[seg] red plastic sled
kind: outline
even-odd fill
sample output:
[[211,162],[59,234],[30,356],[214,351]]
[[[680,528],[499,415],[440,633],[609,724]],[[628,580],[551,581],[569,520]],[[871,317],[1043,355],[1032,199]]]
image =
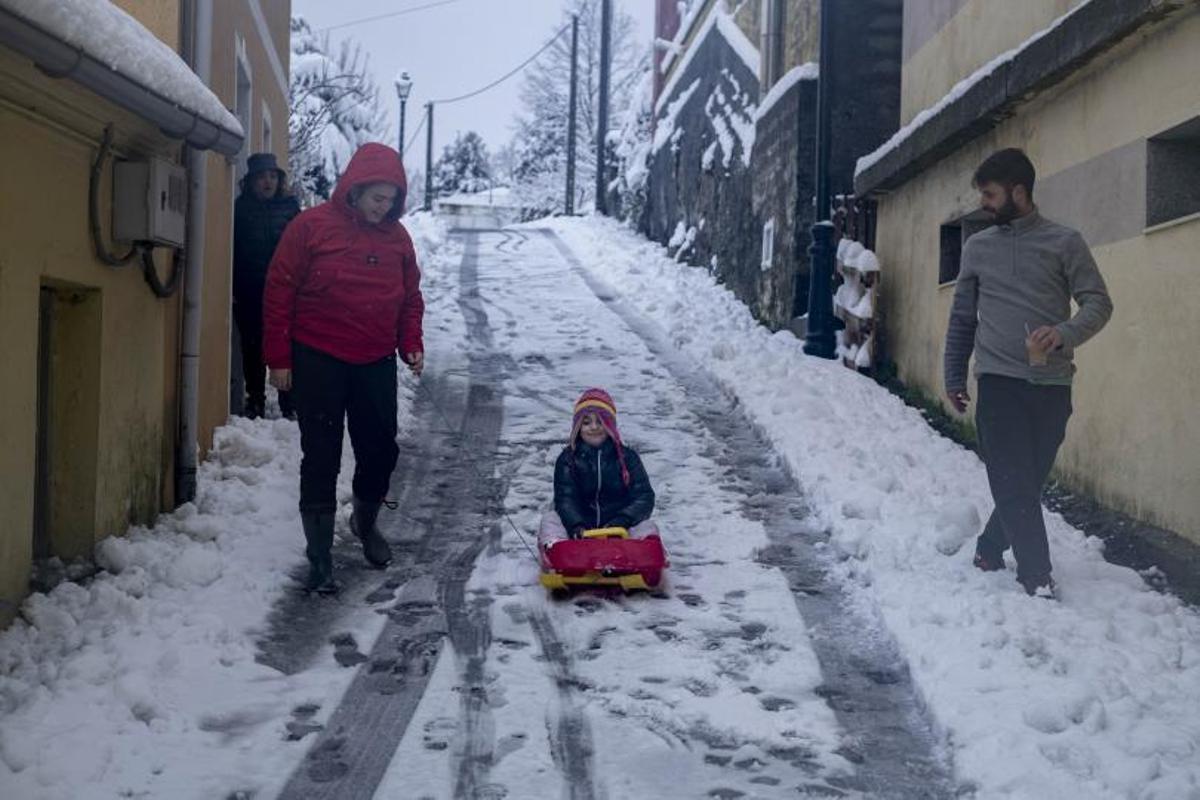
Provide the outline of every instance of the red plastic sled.
[[655,589],[662,582],[663,572],[670,565],[659,535],[650,535],[643,538],[631,538],[626,528],[603,528],[585,531],[580,539],[558,541],[541,551],[541,584],[551,590],[563,591],[580,586],[617,586],[626,591]]

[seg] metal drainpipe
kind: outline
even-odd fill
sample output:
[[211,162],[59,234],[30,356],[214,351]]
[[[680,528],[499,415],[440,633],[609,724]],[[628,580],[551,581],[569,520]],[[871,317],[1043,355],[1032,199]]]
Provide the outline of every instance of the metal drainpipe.
[[[183,292],[183,314],[181,340],[179,383],[179,421],[176,445],[175,497],[177,505],[192,501],[196,497],[198,457],[198,407],[199,361],[206,220],[207,158],[204,151],[188,146],[186,156],[189,182],[186,261]],[[185,42],[191,42],[189,65],[207,86],[211,75],[213,0],[191,0],[184,12],[186,20],[190,15],[191,37],[184,37]]]

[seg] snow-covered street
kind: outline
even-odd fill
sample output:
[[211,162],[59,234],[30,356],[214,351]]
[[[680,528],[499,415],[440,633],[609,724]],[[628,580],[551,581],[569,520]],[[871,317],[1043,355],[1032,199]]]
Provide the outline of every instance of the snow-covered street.
[[[391,495],[400,505],[380,521],[398,556],[385,572],[366,569],[342,511],[334,557],[346,590],[336,599],[308,597],[295,588],[304,553],[296,509],[299,436],[292,422],[235,420],[223,430],[202,474],[198,502],[98,548],[99,576],[30,598],[19,621],[0,637],[0,798],[216,797],[359,798],[776,798],[781,797],[1200,798],[1200,614],[1103,559],[1098,543],[1047,514],[1062,601],[1026,597],[1009,571],[984,575],[970,566],[971,542],[992,507],[981,463],[875,383],[834,363],[806,357],[791,333],[772,334],[704,270],[677,264],[658,246],[601,217],[561,218],[495,231],[449,233],[435,218],[408,217],[425,272],[427,371],[420,381],[401,377],[401,459]],[[538,583],[533,538],[580,389],[604,386],[617,402],[622,434],[641,453],[658,497],[655,514],[672,561],[667,587],[654,595],[580,594],[554,601]],[[347,446],[339,495],[349,501]]]

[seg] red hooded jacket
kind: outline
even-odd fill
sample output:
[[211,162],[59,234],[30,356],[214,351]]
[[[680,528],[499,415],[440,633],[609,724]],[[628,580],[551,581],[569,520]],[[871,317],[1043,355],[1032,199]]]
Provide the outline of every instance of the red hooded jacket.
[[[350,363],[366,364],[400,351],[401,355],[423,351],[422,326],[424,303],[419,286],[420,274],[411,238],[398,221],[406,194],[406,177],[397,152],[384,144],[372,143],[361,146],[351,159],[330,200],[300,214],[286,228],[270,264],[265,288],[263,357],[269,368],[291,368],[293,340]],[[370,224],[348,201],[352,187],[381,182],[398,186],[397,198],[382,223]]]

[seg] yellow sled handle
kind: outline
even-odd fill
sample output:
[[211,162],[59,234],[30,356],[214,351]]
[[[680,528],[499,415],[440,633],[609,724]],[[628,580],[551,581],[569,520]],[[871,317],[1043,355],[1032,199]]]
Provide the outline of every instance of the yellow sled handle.
[[586,539],[597,538],[618,538],[625,539],[629,538],[629,533],[627,529],[623,527],[609,527],[605,528],[601,528],[585,530],[581,536]]

